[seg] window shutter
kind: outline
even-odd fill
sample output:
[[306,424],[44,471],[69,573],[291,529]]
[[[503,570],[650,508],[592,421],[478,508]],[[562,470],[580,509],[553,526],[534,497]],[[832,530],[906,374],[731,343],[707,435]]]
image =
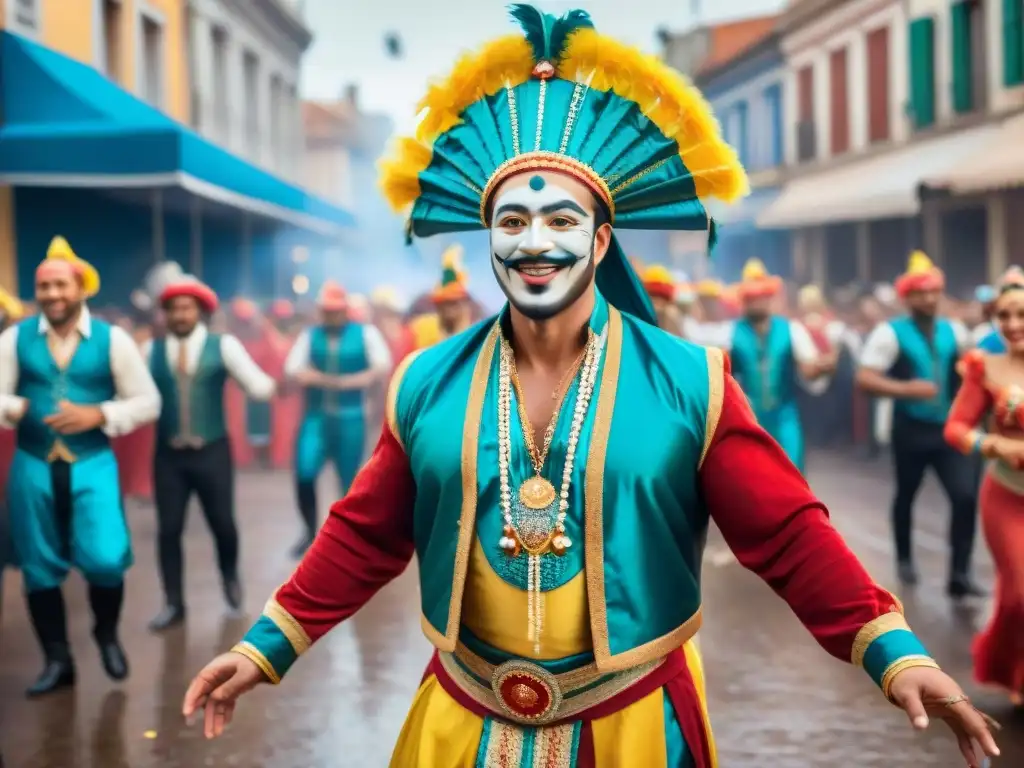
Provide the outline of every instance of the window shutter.
[[912,118],[914,127],[920,129],[932,125],[935,121],[935,79],[934,62],[935,58],[934,19],[929,17],[912,20],[909,29],[910,67],[911,81],[910,85]]
[[953,4],[951,8],[952,62],[953,109],[958,113],[969,112],[973,107],[972,80],[972,53],[970,3],[964,0]]
[[1004,85],[1009,86],[1024,84],[1024,0],[1003,0],[1003,15]]

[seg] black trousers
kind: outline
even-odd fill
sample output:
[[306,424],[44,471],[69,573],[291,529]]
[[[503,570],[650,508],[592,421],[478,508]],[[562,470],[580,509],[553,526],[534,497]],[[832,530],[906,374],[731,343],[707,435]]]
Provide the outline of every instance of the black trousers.
[[892,433],[892,451],[895,471],[896,491],[892,509],[892,521],[897,559],[902,562],[912,562],[913,504],[927,469],[933,468],[952,506],[948,532],[950,552],[950,578],[966,576],[969,572],[976,530],[976,504],[980,458],[972,456],[965,456],[947,444],[942,435],[943,425],[914,420],[895,414]]
[[193,493],[198,497],[205,518],[214,538],[220,572],[225,583],[236,580],[239,548],[237,528],[234,517],[234,487],[233,466],[229,441],[222,439],[197,448],[175,448],[160,444],[155,456],[154,487],[158,521],[158,554],[161,576],[168,605],[179,607],[184,605],[183,584],[183,555],[182,542],[188,506]]

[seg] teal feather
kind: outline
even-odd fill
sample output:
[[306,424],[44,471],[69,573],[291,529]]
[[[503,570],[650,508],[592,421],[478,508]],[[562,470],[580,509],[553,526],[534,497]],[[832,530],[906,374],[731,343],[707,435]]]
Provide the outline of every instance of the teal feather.
[[571,10],[559,18],[545,13],[533,6],[525,4],[514,4],[509,7],[510,16],[520,25],[534,53],[535,60],[556,63],[561,56],[571,34],[581,28],[593,28],[593,24],[588,13],[583,10]]
[[708,241],[707,250],[708,256],[711,256],[718,242],[718,226],[714,218],[708,217]]

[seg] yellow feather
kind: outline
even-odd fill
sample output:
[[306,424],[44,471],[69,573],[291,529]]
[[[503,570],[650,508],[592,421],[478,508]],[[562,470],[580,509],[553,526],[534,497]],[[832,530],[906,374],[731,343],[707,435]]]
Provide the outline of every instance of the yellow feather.
[[934,264],[926,254],[920,250],[915,250],[910,255],[908,262],[908,266],[906,274],[911,275],[925,274],[934,269]]
[[751,258],[746,263],[742,271],[742,280],[743,282],[761,279],[768,276],[767,269],[761,260],[756,258]]
[[428,167],[432,156],[432,151],[430,147],[413,138],[403,137],[396,141],[392,157],[383,159],[379,163],[379,185],[382,193],[393,210],[401,212],[413,204],[420,194],[419,174]]
[[718,123],[702,95],[677,72],[655,57],[588,29],[578,31],[571,37],[559,65],[558,75],[566,79],[589,83],[593,89],[611,91],[638,104],[647,116],[668,137],[678,142],[680,156],[688,170],[693,175],[698,198],[713,196],[730,203],[750,192],[748,180],[734,149],[722,140]]

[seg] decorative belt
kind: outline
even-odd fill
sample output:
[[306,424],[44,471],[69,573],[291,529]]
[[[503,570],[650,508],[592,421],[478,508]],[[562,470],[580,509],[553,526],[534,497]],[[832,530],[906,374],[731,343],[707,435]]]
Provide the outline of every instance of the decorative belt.
[[480,706],[494,714],[523,725],[539,726],[571,718],[597,706],[622,693],[660,667],[666,659],[659,659],[620,672],[601,673],[594,663],[563,674],[554,674],[529,661],[514,659],[497,666],[490,664],[460,643],[454,653],[437,653],[442,668],[461,691]]

